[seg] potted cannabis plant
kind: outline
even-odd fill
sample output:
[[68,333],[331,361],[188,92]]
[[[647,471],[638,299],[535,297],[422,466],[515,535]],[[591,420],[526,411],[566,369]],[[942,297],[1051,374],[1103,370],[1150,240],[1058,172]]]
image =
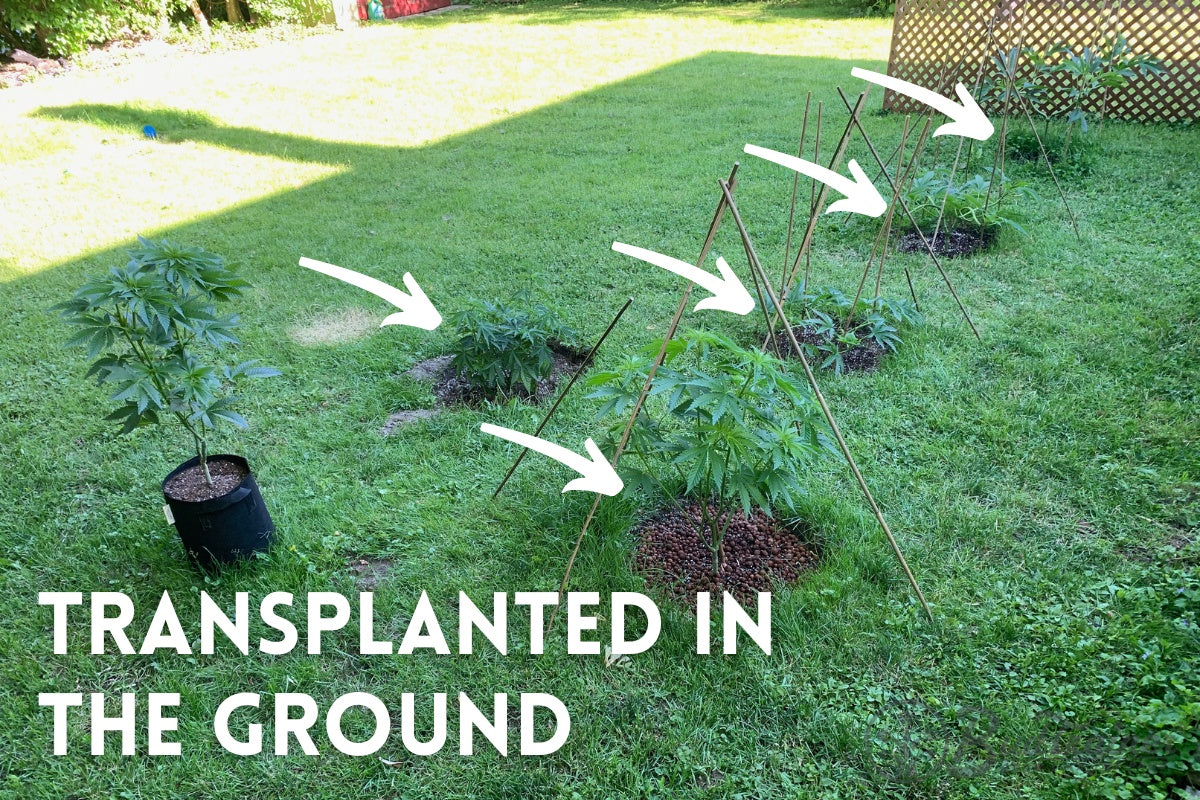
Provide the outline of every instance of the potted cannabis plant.
[[147,425],[178,424],[190,438],[195,455],[170,473],[162,484],[168,518],[175,526],[189,555],[200,565],[232,561],[268,548],[275,528],[246,460],[240,456],[208,453],[209,435],[221,424],[245,428],[247,423],[234,409],[230,389],[241,379],[274,376],[279,371],[249,361],[230,366],[216,363],[216,357],[225,347],[237,345],[238,316],[218,314],[217,305],[240,295],[250,285],[230,268],[222,257],[204,250],[140,238],[126,265],[86,282],[69,300],[55,307],[79,330],[67,345],[85,347],[92,363],[87,375],[113,390],[111,398],[118,406],[106,419],[121,423],[122,435]]

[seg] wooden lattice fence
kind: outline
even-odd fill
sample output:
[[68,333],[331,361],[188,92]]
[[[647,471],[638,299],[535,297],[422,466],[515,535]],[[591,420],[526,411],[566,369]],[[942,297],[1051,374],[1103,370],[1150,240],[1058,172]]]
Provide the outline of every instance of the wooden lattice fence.
[[[900,0],[897,5],[888,74],[953,97],[953,85],[960,81],[972,89],[991,73],[993,55],[1017,47],[1030,47],[1040,52],[1061,43],[1078,50],[1084,46],[1100,47],[1108,36],[1123,35],[1134,52],[1160,58],[1163,74],[1135,76],[1128,86],[1098,94],[1090,111],[1103,107],[1104,116],[1145,121],[1176,121],[1200,119],[1200,0]],[[1068,111],[1062,76],[1049,83],[1045,108],[1056,115]],[[884,109],[918,114],[927,108],[901,94],[885,92]],[[996,114],[1002,110],[995,101],[985,101],[985,109]],[[1018,75],[1029,74],[1033,68],[1024,62]]]

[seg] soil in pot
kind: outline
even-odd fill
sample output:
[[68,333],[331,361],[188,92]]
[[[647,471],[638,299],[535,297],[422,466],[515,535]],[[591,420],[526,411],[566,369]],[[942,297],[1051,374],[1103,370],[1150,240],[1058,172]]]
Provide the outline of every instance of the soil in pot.
[[224,496],[235,489],[250,473],[245,465],[235,461],[209,459],[208,466],[213,483],[208,485],[203,470],[198,463],[173,474],[164,485],[164,491],[170,499],[192,502],[199,502]]
[[639,540],[634,557],[634,568],[652,584],[662,588],[669,596],[693,607],[697,592],[729,592],[742,603],[753,603],[758,591],[771,591],[776,582],[794,583],[816,566],[818,559],[815,549],[804,541],[795,528],[791,528],[759,511],[747,516],[737,511],[723,540],[724,557],[720,573],[714,571],[710,549],[699,533],[700,508],[695,504],[686,504],[682,510],[673,506],[644,522],[636,530]]
[[247,463],[242,457],[229,455],[209,456],[208,467],[213,480],[211,487],[205,480],[198,458],[194,457],[177,468],[163,481],[162,490],[170,511],[168,517],[174,526],[188,555],[198,564],[204,567],[236,561],[266,550],[272,541],[275,527]]
[[[872,372],[878,368],[885,353],[884,348],[873,340],[865,340],[854,346],[841,352],[845,370],[849,372]],[[808,326],[798,325],[792,329],[798,343],[815,346],[822,345],[827,346],[832,340],[833,336],[827,333],[823,334]],[[790,338],[783,329],[775,334],[776,351],[786,358],[795,358],[795,352]],[[820,367],[823,356],[816,360],[809,358],[814,369]]]
[[[936,237],[930,236],[925,237],[934,253],[940,257],[953,258],[970,256],[989,247],[996,239],[996,230],[987,228],[963,227],[940,231]],[[919,234],[914,230],[901,236],[898,246],[899,252],[910,253],[924,253],[926,250]]]

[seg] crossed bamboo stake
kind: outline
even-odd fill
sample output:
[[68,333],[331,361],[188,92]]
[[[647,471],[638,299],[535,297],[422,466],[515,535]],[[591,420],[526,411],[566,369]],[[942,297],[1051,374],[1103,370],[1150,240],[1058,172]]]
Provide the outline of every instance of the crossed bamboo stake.
[[781,301],[773,293],[732,195],[732,187],[723,179],[720,184],[724,200],[737,227],[752,270],[764,284],[765,288],[779,316],[794,352],[799,359],[809,385],[832,432],[842,454],[876,519],[887,538],[908,580],[930,621],[934,619],[931,610],[884,516],[872,494],[844,439],[792,327],[785,314]]
[[[932,612],[885,518],[852,456],[779,301],[757,256],[733,198],[739,164],[735,163],[728,178],[719,181],[722,194],[697,261],[697,266],[703,266],[727,211],[733,216],[749,260],[761,306],[766,316],[766,303],[761,301],[768,298],[776,311],[776,319],[782,321],[794,351],[798,354],[808,382],[844,457],[924,610],[929,620],[933,620]],[[665,360],[669,344],[676,334],[682,317],[689,303],[694,284],[689,282],[682,295],[611,459],[612,466],[616,467],[628,444],[632,429],[651,390],[657,371]],[[583,540],[593,520],[602,496],[597,494],[579,533],[558,590],[558,600],[546,625],[547,633],[553,625]],[[804,239],[810,243],[812,236],[814,213]],[[794,264],[795,269],[804,248],[803,244]]]

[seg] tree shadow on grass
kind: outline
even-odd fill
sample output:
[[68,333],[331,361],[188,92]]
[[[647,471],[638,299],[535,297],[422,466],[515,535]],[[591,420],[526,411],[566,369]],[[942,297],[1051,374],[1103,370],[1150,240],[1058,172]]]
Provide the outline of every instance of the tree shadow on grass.
[[[448,333],[390,329],[359,342],[316,348],[288,341],[284,332],[315,310],[365,308],[386,316],[387,306],[357,289],[298,267],[301,255],[362,271],[397,286],[410,270],[445,317],[462,307],[469,297],[504,298],[523,286],[534,286],[588,337],[597,336],[606,318],[631,294],[639,300],[606,349],[615,357],[656,337],[683,284],[667,272],[639,266],[610,251],[615,239],[689,259],[698,251],[719,195],[716,179],[726,175],[748,141],[783,150],[794,148],[807,91],[833,99],[835,84],[849,82],[849,63],[833,59],[709,53],[424,146],[408,148],[328,141],[220,124],[201,112],[159,107],[86,104],[40,109],[37,115],[138,135],[146,123],[158,128],[164,148],[187,142],[294,161],[337,165],[342,171],[297,188],[226,208],[165,230],[137,232],[207,247],[244,265],[257,291],[242,304],[247,355],[284,368],[285,378],[256,387],[244,407],[253,425],[254,459],[269,477],[321,455],[320,471],[368,489],[395,474],[411,497],[438,491],[448,480],[490,487],[454,500],[451,526],[487,517],[486,496],[508,463],[508,447],[482,439],[476,418],[442,421],[438,441],[378,445],[364,458],[361,447],[343,448],[324,422],[297,412],[302,393],[350,393],[338,425],[377,429],[389,409],[388,378],[444,345]],[[0,285],[0,303],[17,311],[6,322],[0,353],[16,381],[4,398],[28,409],[13,432],[19,441],[42,440],[48,453],[75,451],[76,430],[97,425],[82,406],[59,403],[57,425],[47,428],[41,375],[48,369],[66,378],[64,391],[83,390],[79,354],[26,348],[8,333],[20,328],[40,341],[63,341],[67,331],[45,309],[100,265],[122,263],[121,250],[114,248]],[[739,193],[748,225],[780,231],[792,178],[764,162],[744,165]],[[529,525],[555,534],[549,560],[556,564],[588,498],[550,496],[530,507]],[[344,524],[350,528],[389,530],[395,509],[362,501]],[[273,487],[273,502],[303,509],[306,475]],[[49,510],[69,489],[17,475],[13,491],[47,495]],[[521,581],[522,561],[509,559],[495,579]],[[719,244],[733,263],[741,248],[729,227]],[[135,437],[118,459],[139,459],[150,444]],[[278,522],[301,538],[309,533],[285,512]],[[828,131],[842,124],[830,113]]]
[[[339,262],[339,255],[367,250],[390,280],[409,270],[454,295],[479,293],[546,270],[584,282],[579,297],[624,296],[632,289],[625,275],[597,276],[596,265],[622,262],[607,252],[612,240],[622,236],[665,248],[677,241],[693,251],[714,206],[715,180],[726,173],[748,141],[785,150],[794,147],[807,90],[834,98],[834,85],[851,81],[847,61],[728,53],[710,53],[424,146],[408,148],[328,141],[221,124],[199,111],[137,105],[84,104],[41,108],[35,115],[129,133],[153,124],[166,147],[187,141],[287,160],[340,166],[339,174],[160,232],[173,238],[208,243],[235,258],[251,243],[259,270],[287,269],[290,285],[300,275],[294,265],[300,254]],[[791,184],[782,171],[755,164],[754,179],[778,199]],[[829,132],[840,124],[835,110],[825,116]],[[761,192],[743,183],[751,205]],[[369,263],[343,264],[361,270]]]

